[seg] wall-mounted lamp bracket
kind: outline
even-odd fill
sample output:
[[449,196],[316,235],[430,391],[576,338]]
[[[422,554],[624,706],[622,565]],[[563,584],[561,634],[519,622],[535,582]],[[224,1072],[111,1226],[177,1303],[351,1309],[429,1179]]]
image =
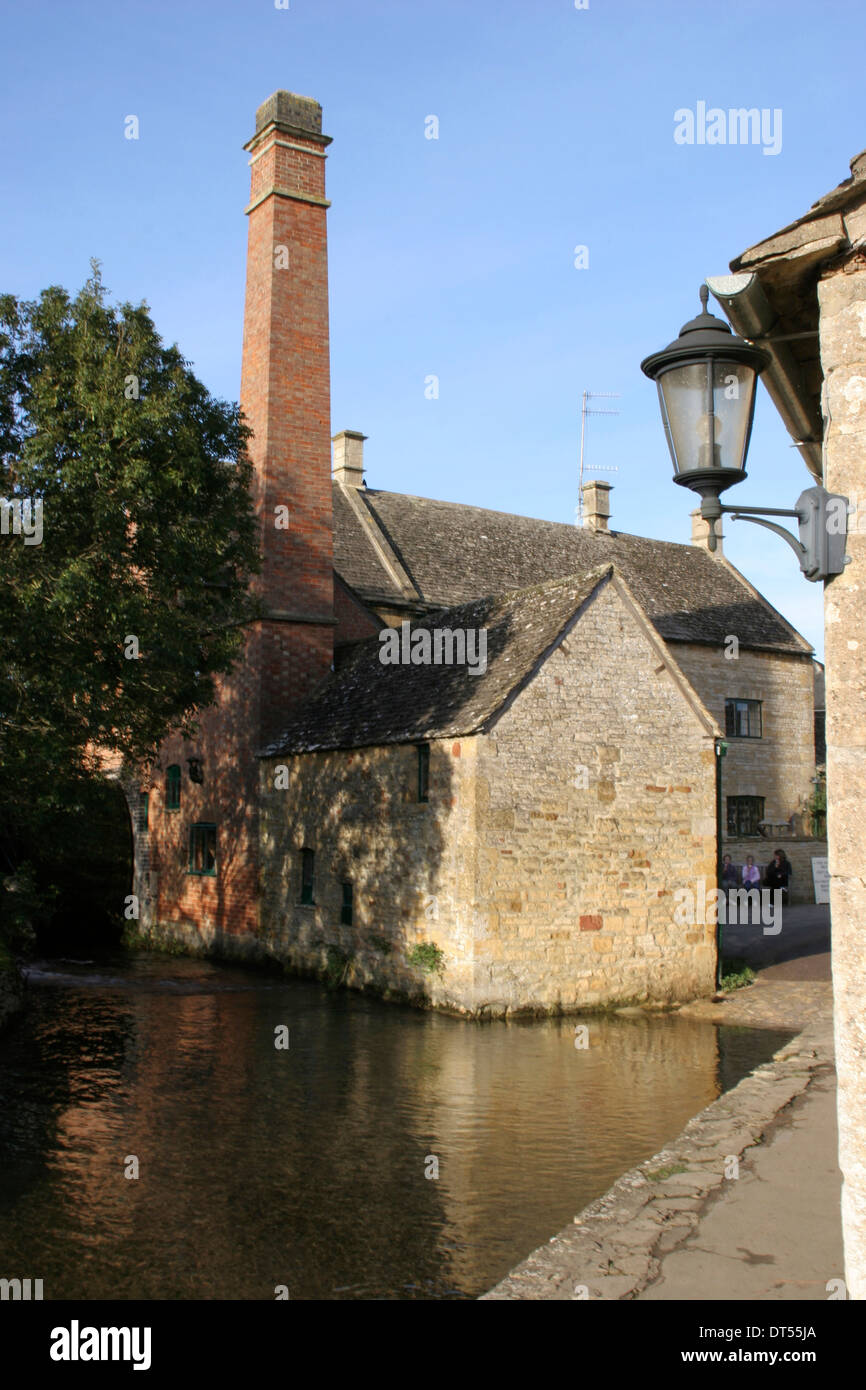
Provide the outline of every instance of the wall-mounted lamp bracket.
[[[842,495],[832,494],[819,485],[803,491],[794,509],[722,505],[718,497],[703,497],[701,514],[709,523],[708,545],[710,550],[716,549],[715,521],[725,514],[761,525],[781,536],[796,554],[804,576],[812,582],[827,579],[842,572],[849,559],[845,553],[847,529],[848,499]],[[798,519],[799,540],[779,524],[763,519],[768,516],[790,516]]]

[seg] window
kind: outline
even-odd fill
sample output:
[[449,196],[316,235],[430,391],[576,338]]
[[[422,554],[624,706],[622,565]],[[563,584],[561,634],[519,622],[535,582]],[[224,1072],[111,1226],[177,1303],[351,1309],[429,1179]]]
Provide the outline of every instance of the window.
[[429,777],[430,749],[428,744],[418,744],[417,749],[417,802],[427,802],[429,798]]
[[175,763],[167,768],[165,782],[165,810],[175,811],[180,809],[181,795],[181,767]]
[[762,738],[762,702],[754,700],[727,698],[725,704],[726,737],[735,738]]
[[216,825],[207,823],[197,823],[190,828],[190,844],[189,873],[214,877],[216,873]]
[[145,791],[140,792],[139,807],[139,830],[144,832],[148,830],[149,826],[149,793]]
[[758,823],[764,819],[764,798],[749,796],[728,796],[727,801],[727,833],[729,837],[750,837],[759,835]]
[[305,905],[314,905],[314,866],[315,856],[313,850],[305,848],[301,850],[301,889],[300,904]]
[[353,884],[350,882],[342,882],[342,900],[340,921],[342,925],[353,926]]

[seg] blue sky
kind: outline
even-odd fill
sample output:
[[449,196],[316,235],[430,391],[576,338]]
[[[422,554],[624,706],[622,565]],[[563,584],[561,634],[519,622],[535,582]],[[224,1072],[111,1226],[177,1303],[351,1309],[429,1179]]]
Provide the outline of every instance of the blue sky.
[[[146,299],[164,339],[176,342],[215,395],[238,398],[249,172],[242,144],[253,132],[255,107],[280,86],[319,99],[332,144],[328,161],[333,427],[365,432],[369,485],[569,522],[575,516],[581,391],[619,392],[618,415],[589,421],[587,464],[613,468],[612,520],[617,529],[687,541],[692,497],[673,486],[653,387],[638,370],[641,357],[666,343],[696,311],[703,276],[724,273],[731,258],[797,216],[848,174],[848,161],[866,145],[860,0],[732,0],[726,6],[594,0],[582,11],[570,0],[293,0],[282,10],[271,0],[68,0],[2,5],[0,289],[29,297],[51,282],[78,288],[94,255],[115,298]],[[821,651],[823,586],[806,583],[784,543],[744,523],[727,523],[726,553]],[[790,506],[811,480],[762,389],[741,503]],[[674,112],[698,103],[782,110],[782,150],[766,156],[760,146],[675,144]],[[139,140],[124,139],[124,119],[139,117]],[[424,397],[429,373],[440,377],[439,400]],[[574,268],[575,246],[589,247],[589,268]],[[429,115],[439,117],[439,139],[424,138]]]

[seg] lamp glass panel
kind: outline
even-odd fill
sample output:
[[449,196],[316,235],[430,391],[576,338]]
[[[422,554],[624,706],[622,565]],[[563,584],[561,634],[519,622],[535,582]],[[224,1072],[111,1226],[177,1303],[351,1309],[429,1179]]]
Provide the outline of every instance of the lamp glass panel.
[[706,359],[673,368],[663,373],[658,379],[659,393],[666,435],[676,473],[683,474],[713,466],[708,445],[710,363]]
[[720,466],[732,469],[744,469],[753,413],[756,379],[754,368],[741,363],[718,361],[713,364],[714,439],[719,451]]

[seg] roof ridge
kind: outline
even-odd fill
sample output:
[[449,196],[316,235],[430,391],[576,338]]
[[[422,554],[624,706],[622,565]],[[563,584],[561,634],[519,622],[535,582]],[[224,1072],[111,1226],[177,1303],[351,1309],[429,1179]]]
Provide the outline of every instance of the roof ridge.
[[804,654],[812,647],[737,567],[695,544],[617,532],[600,533],[568,523],[496,510],[471,503],[449,501],[380,489],[365,489],[363,503],[414,584],[418,597],[410,602],[395,584],[392,597],[380,592],[382,581],[363,569],[360,551],[361,531],[358,520],[342,512],[335,536],[335,566],[367,601],[410,611],[415,619],[492,596],[504,596],[587,573],[596,566],[613,563],[640,599],[645,611],[665,640],[715,643],[735,629],[746,648]]

